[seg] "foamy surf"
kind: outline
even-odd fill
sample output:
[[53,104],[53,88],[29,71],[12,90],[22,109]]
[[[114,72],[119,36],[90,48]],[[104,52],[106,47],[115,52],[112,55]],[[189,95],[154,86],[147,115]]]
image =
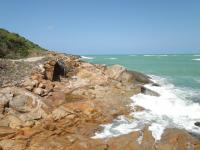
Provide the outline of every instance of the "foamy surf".
[[200,58],[195,58],[197,59],[193,59],[191,60],[200,61]]
[[169,55],[144,55],[142,56],[149,57],[156,56],[161,57],[165,57]]
[[106,59],[115,60],[118,58],[112,57],[108,58],[104,58]]
[[132,101],[131,107],[132,106],[133,110],[137,105],[146,109],[143,111],[137,112],[133,112],[130,114],[134,119],[130,120],[123,116],[121,116],[115,120],[110,124],[102,125],[103,131],[95,134],[94,138],[107,138],[117,136],[124,134],[127,134],[133,131],[138,131],[142,129],[146,126],[149,126],[149,130],[152,132],[152,136],[157,140],[160,140],[165,129],[168,128],[177,128],[184,129],[190,132],[198,134],[200,133],[200,128],[194,125],[194,123],[200,120],[200,105],[191,101],[184,99],[185,96],[178,96],[181,95],[186,95],[191,92],[185,91],[175,88],[173,84],[169,84],[166,79],[155,76],[152,76],[153,80],[161,85],[161,87],[154,86],[150,85],[146,85],[146,87],[159,93],[160,95],[159,97],[140,94],[131,97]]
[[82,59],[94,59],[94,57],[81,56]]

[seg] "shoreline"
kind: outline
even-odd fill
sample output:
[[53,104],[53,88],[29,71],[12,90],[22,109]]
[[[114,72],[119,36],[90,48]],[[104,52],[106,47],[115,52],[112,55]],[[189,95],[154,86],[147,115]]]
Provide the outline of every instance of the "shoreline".
[[[7,88],[1,88],[0,93],[3,98],[5,103],[1,104],[1,111],[2,111],[0,124],[2,125],[0,135],[1,140],[0,145],[3,149],[11,149],[15,147],[9,147],[6,141],[12,142],[13,146],[17,146],[22,149],[26,149],[30,148],[35,149],[39,148],[50,149],[61,147],[69,147],[69,149],[93,149],[94,145],[99,145],[99,149],[104,149],[108,147],[113,150],[117,145],[123,149],[133,148],[138,149],[144,149],[148,147],[156,147],[163,146],[165,142],[169,147],[178,141],[170,141],[171,136],[176,139],[181,139],[177,146],[187,146],[188,141],[192,145],[195,140],[187,133],[183,130],[175,129],[167,129],[159,143],[154,146],[154,139],[151,132],[145,127],[140,131],[131,132],[128,134],[113,138],[108,139],[107,142],[99,139],[95,140],[90,138],[95,132],[100,130],[99,125],[112,122],[117,116],[124,115],[129,116],[130,108],[126,106],[131,103],[130,97],[142,92],[143,85],[151,82],[148,76],[134,71],[130,71],[119,65],[108,66],[88,63],[83,61],[77,56],[61,54],[50,52],[42,60],[38,60],[30,65],[25,63],[33,63],[23,61],[18,65],[27,65],[27,71],[22,67],[20,71],[24,74],[23,79],[19,78],[20,82],[16,85],[7,85]],[[129,144],[122,144],[122,147],[118,144],[127,140]],[[200,142],[197,142],[196,147],[200,146]],[[15,66],[17,70],[20,66]],[[48,142],[44,141],[44,136]],[[13,79],[19,79],[14,76]],[[29,72],[26,77],[26,72]],[[31,138],[31,141],[26,140]]]

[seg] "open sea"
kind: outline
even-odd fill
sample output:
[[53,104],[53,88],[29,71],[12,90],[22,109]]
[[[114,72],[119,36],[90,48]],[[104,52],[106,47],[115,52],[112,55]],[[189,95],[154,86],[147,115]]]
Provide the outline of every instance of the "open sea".
[[135,117],[132,120],[122,116],[119,117],[110,124],[103,125],[103,131],[97,133],[93,138],[106,138],[114,136],[118,136],[122,134],[126,134],[133,131],[139,131],[147,125],[152,134],[155,140],[160,140],[163,132],[166,128],[178,128],[187,130],[187,131],[197,135],[200,134],[200,127],[195,126],[194,123],[198,121],[200,122],[200,54],[192,55],[175,54],[171,55],[85,55],[81,57],[87,61],[92,63],[112,65],[113,64],[119,64],[124,66],[128,69],[138,71],[146,74],[151,76],[152,80],[161,85],[161,87],[157,87],[149,85],[145,86],[159,93],[161,97],[158,97],[140,94],[131,97],[132,101],[131,105],[133,110],[136,105],[144,107],[146,111],[138,112],[134,112],[130,113]]

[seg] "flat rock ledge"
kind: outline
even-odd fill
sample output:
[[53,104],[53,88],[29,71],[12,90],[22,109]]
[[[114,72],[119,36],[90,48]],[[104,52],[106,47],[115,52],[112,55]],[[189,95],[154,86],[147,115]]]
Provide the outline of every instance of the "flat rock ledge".
[[2,64],[0,68],[1,73],[0,104],[0,149],[7,150],[91,150],[147,150],[151,149],[168,150],[177,150],[200,149],[200,141],[195,139],[184,130],[172,129],[167,129],[163,135],[161,141],[155,141],[150,132],[146,127],[141,131],[133,132],[129,134],[107,139],[91,139],[94,133],[101,130],[100,124],[112,122],[113,119],[120,115],[129,115],[130,109],[127,105],[131,102],[130,97],[136,94],[141,93],[159,96],[159,93],[144,88],[144,84],[152,83],[149,77],[141,73],[127,70],[125,67],[118,65],[109,66],[89,63],[83,61],[77,56],[61,54],[50,52],[44,57],[33,62],[27,61],[17,61],[1,60]]

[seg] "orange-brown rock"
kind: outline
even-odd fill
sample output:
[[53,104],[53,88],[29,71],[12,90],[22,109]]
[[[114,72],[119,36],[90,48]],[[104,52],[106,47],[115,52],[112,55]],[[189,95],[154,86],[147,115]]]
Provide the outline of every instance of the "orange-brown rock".
[[[106,139],[91,139],[94,133],[101,130],[100,124],[109,123],[119,115],[128,115],[130,111],[128,104],[130,104],[130,97],[135,94],[142,92],[142,85],[151,82],[148,76],[142,74],[134,71],[128,71],[125,67],[118,65],[109,66],[92,64],[82,61],[79,57],[70,55],[60,54],[49,52],[47,56],[41,62],[37,62],[30,77],[24,78],[24,83],[19,87],[0,88],[0,146],[4,150],[81,150],[148,150],[152,149],[163,150],[172,150],[197,149],[200,147],[200,143],[198,139],[194,139],[190,134],[183,130],[173,129],[166,129],[160,141],[155,141],[147,126],[141,131],[132,132],[128,134]],[[146,91],[146,94],[153,92]],[[137,109],[143,110],[138,107]]]

